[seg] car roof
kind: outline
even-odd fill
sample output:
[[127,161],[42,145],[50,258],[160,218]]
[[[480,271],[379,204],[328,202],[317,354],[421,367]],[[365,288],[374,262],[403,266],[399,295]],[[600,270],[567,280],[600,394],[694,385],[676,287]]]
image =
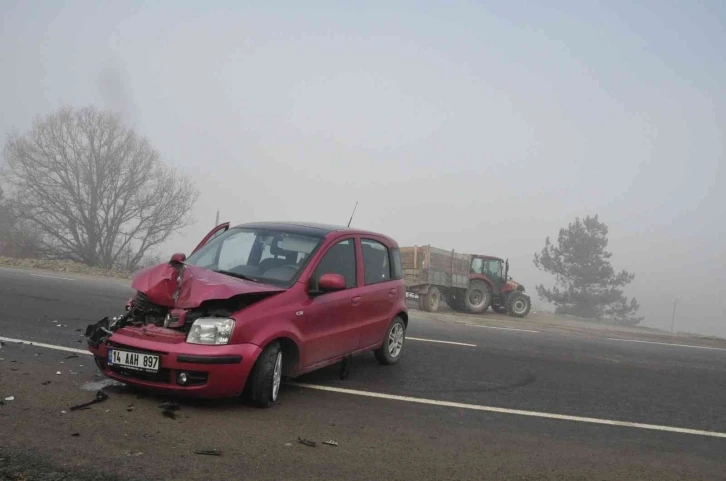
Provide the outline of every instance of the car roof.
[[279,230],[302,235],[308,235],[324,237],[331,233],[373,235],[386,239],[393,245],[398,245],[393,239],[380,233],[343,226],[337,225],[319,223],[303,222],[253,222],[251,223],[241,224],[234,226],[240,228],[262,228],[275,230]]

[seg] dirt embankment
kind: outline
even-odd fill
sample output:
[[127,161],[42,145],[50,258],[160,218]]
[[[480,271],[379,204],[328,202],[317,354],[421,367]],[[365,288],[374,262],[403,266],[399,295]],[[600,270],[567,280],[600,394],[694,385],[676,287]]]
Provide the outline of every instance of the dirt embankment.
[[89,275],[122,279],[132,279],[134,274],[133,272],[114,269],[105,269],[87,266],[78,262],[41,259],[20,259],[0,256],[0,266],[7,267],[34,269],[57,272],[64,272],[68,273]]
[[414,300],[408,300],[408,307],[416,318],[461,324],[527,330],[558,332],[566,334],[589,335],[593,336],[656,342],[677,343],[685,343],[698,346],[722,348],[726,349],[726,339],[690,333],[671,333],[658,329],[640,326],[622,326],[568,316],[558,315],[532,310],[525,318],[517,318],[488,311],[483,314],[473,314],[461,313],[451,310],[446,307],[440,307],[440,312],[432,313],[418,310]]

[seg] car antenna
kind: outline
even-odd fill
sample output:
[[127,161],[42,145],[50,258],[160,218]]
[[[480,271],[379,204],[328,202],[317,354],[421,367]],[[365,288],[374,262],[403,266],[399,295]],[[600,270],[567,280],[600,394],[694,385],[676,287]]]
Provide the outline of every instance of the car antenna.
[[352,221],[354,215],[358,204],[358,202],[357,200],[353,210],[353,213],[352,213],[349,221],[347,227],[350,227],[350,225]]

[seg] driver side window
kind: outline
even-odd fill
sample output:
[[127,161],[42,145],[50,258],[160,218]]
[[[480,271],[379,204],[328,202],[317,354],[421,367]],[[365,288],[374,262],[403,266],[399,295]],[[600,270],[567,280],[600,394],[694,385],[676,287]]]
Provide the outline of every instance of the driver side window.
[[313,274],[314,281],[316,286],[323,274],[340,274],[345,280],[346,288],[357,287],[356,276],[356,266],[355,243],[354,239],[346,239],[334,245],[328,250],[320,261]]

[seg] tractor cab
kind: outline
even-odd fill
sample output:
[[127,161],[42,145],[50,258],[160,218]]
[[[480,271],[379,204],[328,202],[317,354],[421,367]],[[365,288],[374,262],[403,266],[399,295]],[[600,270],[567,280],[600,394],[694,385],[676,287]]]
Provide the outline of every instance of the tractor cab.
[[474,256],[471,263],[470,274],[474,279],[478,276],[482,276],[488,280],[491,285],[492,293],[496,295],[500,294],[503,288],[507,284],[509,265],[508,260],[504,261],[503,259],[489,256]]

